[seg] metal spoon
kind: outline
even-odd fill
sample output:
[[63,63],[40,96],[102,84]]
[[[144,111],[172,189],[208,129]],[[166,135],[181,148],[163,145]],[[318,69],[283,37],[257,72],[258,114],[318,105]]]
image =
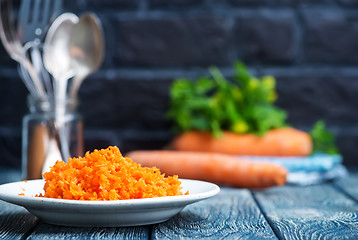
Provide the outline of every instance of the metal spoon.
[[[71,13],[64,13],[55,19],[47,33],[44,44],[44,55],[43,53],[44,65],[48,72],[52,74],[55,82],[54,96],[55,114],[55,124],[54,128],[58,130],[59,135],[62,160],[66,160],[70,156],[68,146],[67,135],[64,126],[65,122],[66,104],[66,92],[68,79],[72,77],[74,73],[73,73],[70,62],[70,56],[68,50],[69,39],[75,25],[79,20],[77,16]],[[52,166],[58,159],[51,157],[57,148],[55,150],[53,142],[55,139],[49,140],[52,144],[48,152],[48,155],[45,161],[44,170],[48,166]],[[51,136],[54,138],[55,134]]]
[[55,92],[56,96],[55,95],[56,101],[64,101],[66,98],[66,94],[67,82],[74,74],[71,67],[71,61],[68,49],[70,38],[75,26],[79,19],[75,14],[69,13],[63,13],[52,23],[47,33],[44,44],[44,64],[49,73],[51,73],[54,78],[56,86]]
[[100,21],[94,14],[89,13],[81,16],[79,21],[74,27],[73,32],[69,40],[69,52],[71,56],[71,62],[73,71],[76,71],[70,87],[70,98],[75,99],[79,88],[84,79],[89,75],[98,69],[103,59],[104,46],[103,33]]

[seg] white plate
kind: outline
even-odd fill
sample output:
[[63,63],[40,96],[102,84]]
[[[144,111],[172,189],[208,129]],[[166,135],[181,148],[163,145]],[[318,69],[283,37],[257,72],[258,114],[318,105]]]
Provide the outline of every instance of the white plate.
[[[167,220],[181,211],[186,205],[209,198],[217,194],[221,190],[217,185],[203,181],[180,179],[183,193],[189,190],[189,195],[126,200],[100,201],[90,201],[68,200],[38,197],[32,197],[36,194],[43,193],[44,180],[36,180],[16,182],[0,185],[0,199],[26,208],[30,212],[44,221],[52,224],[68,226],[97,227],[107,227],[130,226],[152,224],[162,222]],[[21,193],[25,194],[25,196],[18,195]]]

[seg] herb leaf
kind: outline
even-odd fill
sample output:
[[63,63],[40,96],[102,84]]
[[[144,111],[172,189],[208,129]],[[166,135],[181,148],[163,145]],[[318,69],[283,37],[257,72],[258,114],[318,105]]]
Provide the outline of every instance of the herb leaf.
[[324,121],[320,120],[315,123],[310,133],[311,139],[312,137],[313,144],[314,150],[313,148],[313,153],[320,153],[335,154],[339,154],[339,151],[335,144],[335,138],[333,134],[327,129],[326,128]]
[[238,62],[234,64],[235,73],[231,81],[227,80],[219,69],[214,66],[209,68],[210,77],[202,77],[194,81],[187,79],[176,79],[173,83],[170,90],[170,108],[167,114],[168,118],[172,120],[176,131],[180,132],[192,130],[209,131],[215,136],[220,136],[223,130],[228,130],[237,133],[252,133],[261,135],[270,129],[284,127],[287,116],[286,112],[273,105],[278,96],[275,89],[275,79],[271,76],[265,76],[261,78],[257,78],[252,76],[243,63]]

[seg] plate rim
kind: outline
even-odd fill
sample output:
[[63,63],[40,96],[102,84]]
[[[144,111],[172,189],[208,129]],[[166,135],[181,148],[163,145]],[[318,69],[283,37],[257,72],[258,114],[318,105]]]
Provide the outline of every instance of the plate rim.
[[171,196],[148,198],[135,199],[119,200],[97,200],[93,201],[89,200],[77,200],[61,199],[41,197],[27,196],[2,193],[2,189],[8,187],[15,185],[24,184],[29,184],[37,182],[46,182],[42,179],[38,179],[36,180],[26,180],[2,184],[0,186],[0,200],[12,203],[18,205],[23,206],[25,205],[17,202],[28,201],[26,202],[31,203],[37,205],[37,203],[42,204],[46,203],[54,206],[61,205],[81,207],[81,206],[90,207],[103,207],[124,206],[122,207],[131,206],[140,206],[144,204],[150,205],[153,204],[170,204],[174,202],[179,203],[186,203],[189,201],[193,202],[206,199],[216,195],[220,192],[220,187],[213,183],[200,180],[184,179],[177,179],[185,184],[194,183],[206,184],[212,188],[209,191],[191,194],[187,195]]
[[[194,187],[198,189],[197,193],[186,195],[136,199],[99,201],[59,199],[40,197],[18,195],[25,181],[12,182],[0,185],[0,200],[26,208],[30,213],[48,223],[63,226],[86,227],[119,227],[145,225],[163,222],[174,216],[187,206],[193,203],[201,201],[217,195],[220,191],[220,187],[216,184],[199,180],[183,179],[179,179],[182,183],[187,184],[198,183],[203,184],[208,187],[200,192],[202,184]],[[9,194],[4,193],[8,187],[12,187],[17,185],[17,189]],[[44,180],[27,180],[31,183],[35,181],[44,183]],[[186,185],[184,191],[190,186]]]

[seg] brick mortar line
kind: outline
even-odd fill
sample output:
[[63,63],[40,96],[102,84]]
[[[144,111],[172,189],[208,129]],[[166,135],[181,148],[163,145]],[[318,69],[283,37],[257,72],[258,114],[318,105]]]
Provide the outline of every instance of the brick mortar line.
[[274,13],[279,11],[295,13],[297,10],[302,11],[308,10],[330,11],[334,10],[349,13],[358,11],[358,6],[345,7],[341,7],[337,5],[332,5],[320,4],[316,5],[312,4],[313,5],[278,5],[280,6],[261,5],[248,7],[246,6],[207,6],[199,6],[184,8],[183,7],[162,9],[160,8],[151,8],[145,5],[142,5],[135,9],[118,10],[111,8],[105,8],[96,12],[101,16],[107,16],[106,19],[114,17],[120,20],[149,20],[167,18],[167,19],[179,17],[200,17],[201,15],[206,16],[209,14],[213,16],[228,16],[237,18],[242,17],[242,14],[249,15],[256,13],[261,13],[270,12]]
[[[178,68],[169,69],[157,68],[159,69],[141,68],[113,69],[109,68],[100,70],[88,78],[104,78],[109,80],[121,77],[136,78],[143,80],[150,80],[154,79],[159,80],[162,78],[168,78],[173,79],[177,77],[195,77],[209,74],[208,73],[208,68],[184,69]],[[356,77],[358,74],[358,69],[354,66],[345,67],[335,66],[302,66],[284,67],[258,66],[247,65],[252,74],[257,76],[266,74],[277,75],[297,76],[297,72],[299,72],[299,76],[320,77],[329,75],[332,76],[337,76],[350,77],[348,76]],[[0,77],[20,78],[15,68],[2,68],[0,72]],[[225,75],[230,76],[233,72],[233,67],[229,66],[219,67]]]

